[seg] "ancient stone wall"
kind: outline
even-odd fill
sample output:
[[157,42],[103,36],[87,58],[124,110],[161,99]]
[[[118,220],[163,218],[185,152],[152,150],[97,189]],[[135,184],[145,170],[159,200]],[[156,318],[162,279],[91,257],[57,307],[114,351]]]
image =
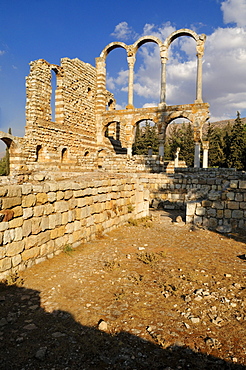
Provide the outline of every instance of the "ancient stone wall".
[[143,189],[143,185],[139,184],[137,179],[116,177],[102,179],[98,178],[77,179],[26,183],[20,185],[13,181],[4,180],[0,187],[0,201],[1,205],[0,218],[0,279],[16,271],[24,269],[60,253],[67,245],[74,247],[93,238],[99,233],[107,232],[125,223],[130,217],[137,218],[148,215],[148,191]]
[[188,169],[178,169],[179,173],[173,174],[139,174],[140,181],[150,192],[150,205],[163,208],[167,210],[181,209],[186,211],[186,222],[221,232],[229,232],[239,229],[246,230],[246,174],[230,169],[206,169],[200,170]]

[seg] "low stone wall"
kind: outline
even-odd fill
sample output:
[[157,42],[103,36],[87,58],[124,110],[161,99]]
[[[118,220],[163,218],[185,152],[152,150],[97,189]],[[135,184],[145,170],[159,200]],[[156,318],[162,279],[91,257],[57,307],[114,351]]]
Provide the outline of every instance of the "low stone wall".
[[[81,243],[93,238],[98,234],[108,231],[127,222],[130,217],[139,218],[148,215],[149,203],[149,192],[139,183],[138,179],[119,177],[101,179],[97,178],[87,179],[82,179],[32,182],[20,184],[14,183],[15,179],[4,178],[0,187],[0,202],[1,206],[0,217],[0,279],[16,271],[24,269],[60,253],[67,246],[76,247]],[[44,176],[39,176],[42,181]]]
[[178,169],[178,173],[172,174],[138,174],[140,181],[150,192],[150,205],[154,207],[160,207],[167,210],[176,209],[186,210],[186,223],[192,223],[207,228],[221,232],[230,232],[237,229],[241,229],[246,230],[246,174],[232,169]]

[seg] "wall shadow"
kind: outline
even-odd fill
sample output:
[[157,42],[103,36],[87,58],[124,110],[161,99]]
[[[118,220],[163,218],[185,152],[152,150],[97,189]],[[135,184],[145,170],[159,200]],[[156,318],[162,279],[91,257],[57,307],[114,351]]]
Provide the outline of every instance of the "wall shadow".
[[46,369],[59,370],[82,369],[143,369],[164,370],[181,369],[205,369],[210,370],[233,369],[237,370],[244,369],[243,365],[233,364],[211,356],[200,353],[196,353],[187,347],[174,346],[164,349],[150,342],[126,332],[112,334],[100,331],[95,327],[84,326],[74,320],[73,316],[68,312],[60,311],[46,312],[40,305],[40,295],[38,291],[15,286],[7,286],[0,283],[0,369],[9,370]]

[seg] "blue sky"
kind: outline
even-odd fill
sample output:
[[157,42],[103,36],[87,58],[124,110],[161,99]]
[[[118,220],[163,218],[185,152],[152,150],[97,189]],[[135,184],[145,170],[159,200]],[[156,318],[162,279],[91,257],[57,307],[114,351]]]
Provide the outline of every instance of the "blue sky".
[[[189,28],[200,34],[204,32],[207,36],[203,66],[204,75],[203,82],[203,99],[211,105],[211,121],[236,117],[236,111],[240,110],[242,118],[246,116],[246,0],[184,0],[154,0],[93,0],[89,1],[79,0],[1,0],[0,5],[0,130],[6,132],[10,126],[14,135],[23,137],[25,122],[25,78],[29,72],[29,62],[38,59],[44,59],[53,64],[59,64],[62,57],[77,58],[95,65],[95,59],[106,45],[113,41],[123,41],[127,44],[132,44],[137,38],[147,34],[153,34],[164,40],[171,32],[181,28]],[[195,97],[196,58],[194,42],[191,38],[183,37],[174,43],[170,51],[167,69],[167,104],[193,103]],[[134,102],[137,107],[159,104],[159,58],[157,46],[151,45],[141,47],[138,52],[135,68],[135,87]],[[115,94],[119,108],[127,104],[127,65],[124,50],[116,49],[107,57],[107,86]]]

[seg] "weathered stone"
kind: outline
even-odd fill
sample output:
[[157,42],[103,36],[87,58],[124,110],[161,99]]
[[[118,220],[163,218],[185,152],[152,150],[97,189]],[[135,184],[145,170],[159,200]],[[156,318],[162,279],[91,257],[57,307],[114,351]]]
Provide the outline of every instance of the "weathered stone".
[[7,257],[8,258],[4,257],[6,258],[0,260],[0,272],[3,272],[10,269],[12,265],[11,260],[11,258]]
[[8,245],[6,249],[6,254],[9,258],[10,257],[14,256],[22,252],[24,248],[24,241],[20,241],[16,242],[13,242],[9,244]]
[[36,203],[36,196],[33,194],[29,194],[25,196],[24,196],[22,200],[22,206],[27,208],[34,206]]
[[22,254],[21,253],[22,259],[23,261],[27,261],[25,260],[36,258],[39,254],[39,248],[37,247],[33,247],[33,248],[26,250],[24,250]]
[[30,235],[32,231],[32,219],[27,219],[29,220],[24,220],[22,229],[23,231],[23,237],[26,237]]
[[43,204],[47,203],[48,199],[48,197],[46,193],[38,193],[36,196],[36,200],[37,204]]
[[7,198],[7,197],[3,199],[2,200],[2,208],[5,209],[9,209],[14,207],[17,206],[21,205],[22,201],[22,198],[20,197],[11,197]]

